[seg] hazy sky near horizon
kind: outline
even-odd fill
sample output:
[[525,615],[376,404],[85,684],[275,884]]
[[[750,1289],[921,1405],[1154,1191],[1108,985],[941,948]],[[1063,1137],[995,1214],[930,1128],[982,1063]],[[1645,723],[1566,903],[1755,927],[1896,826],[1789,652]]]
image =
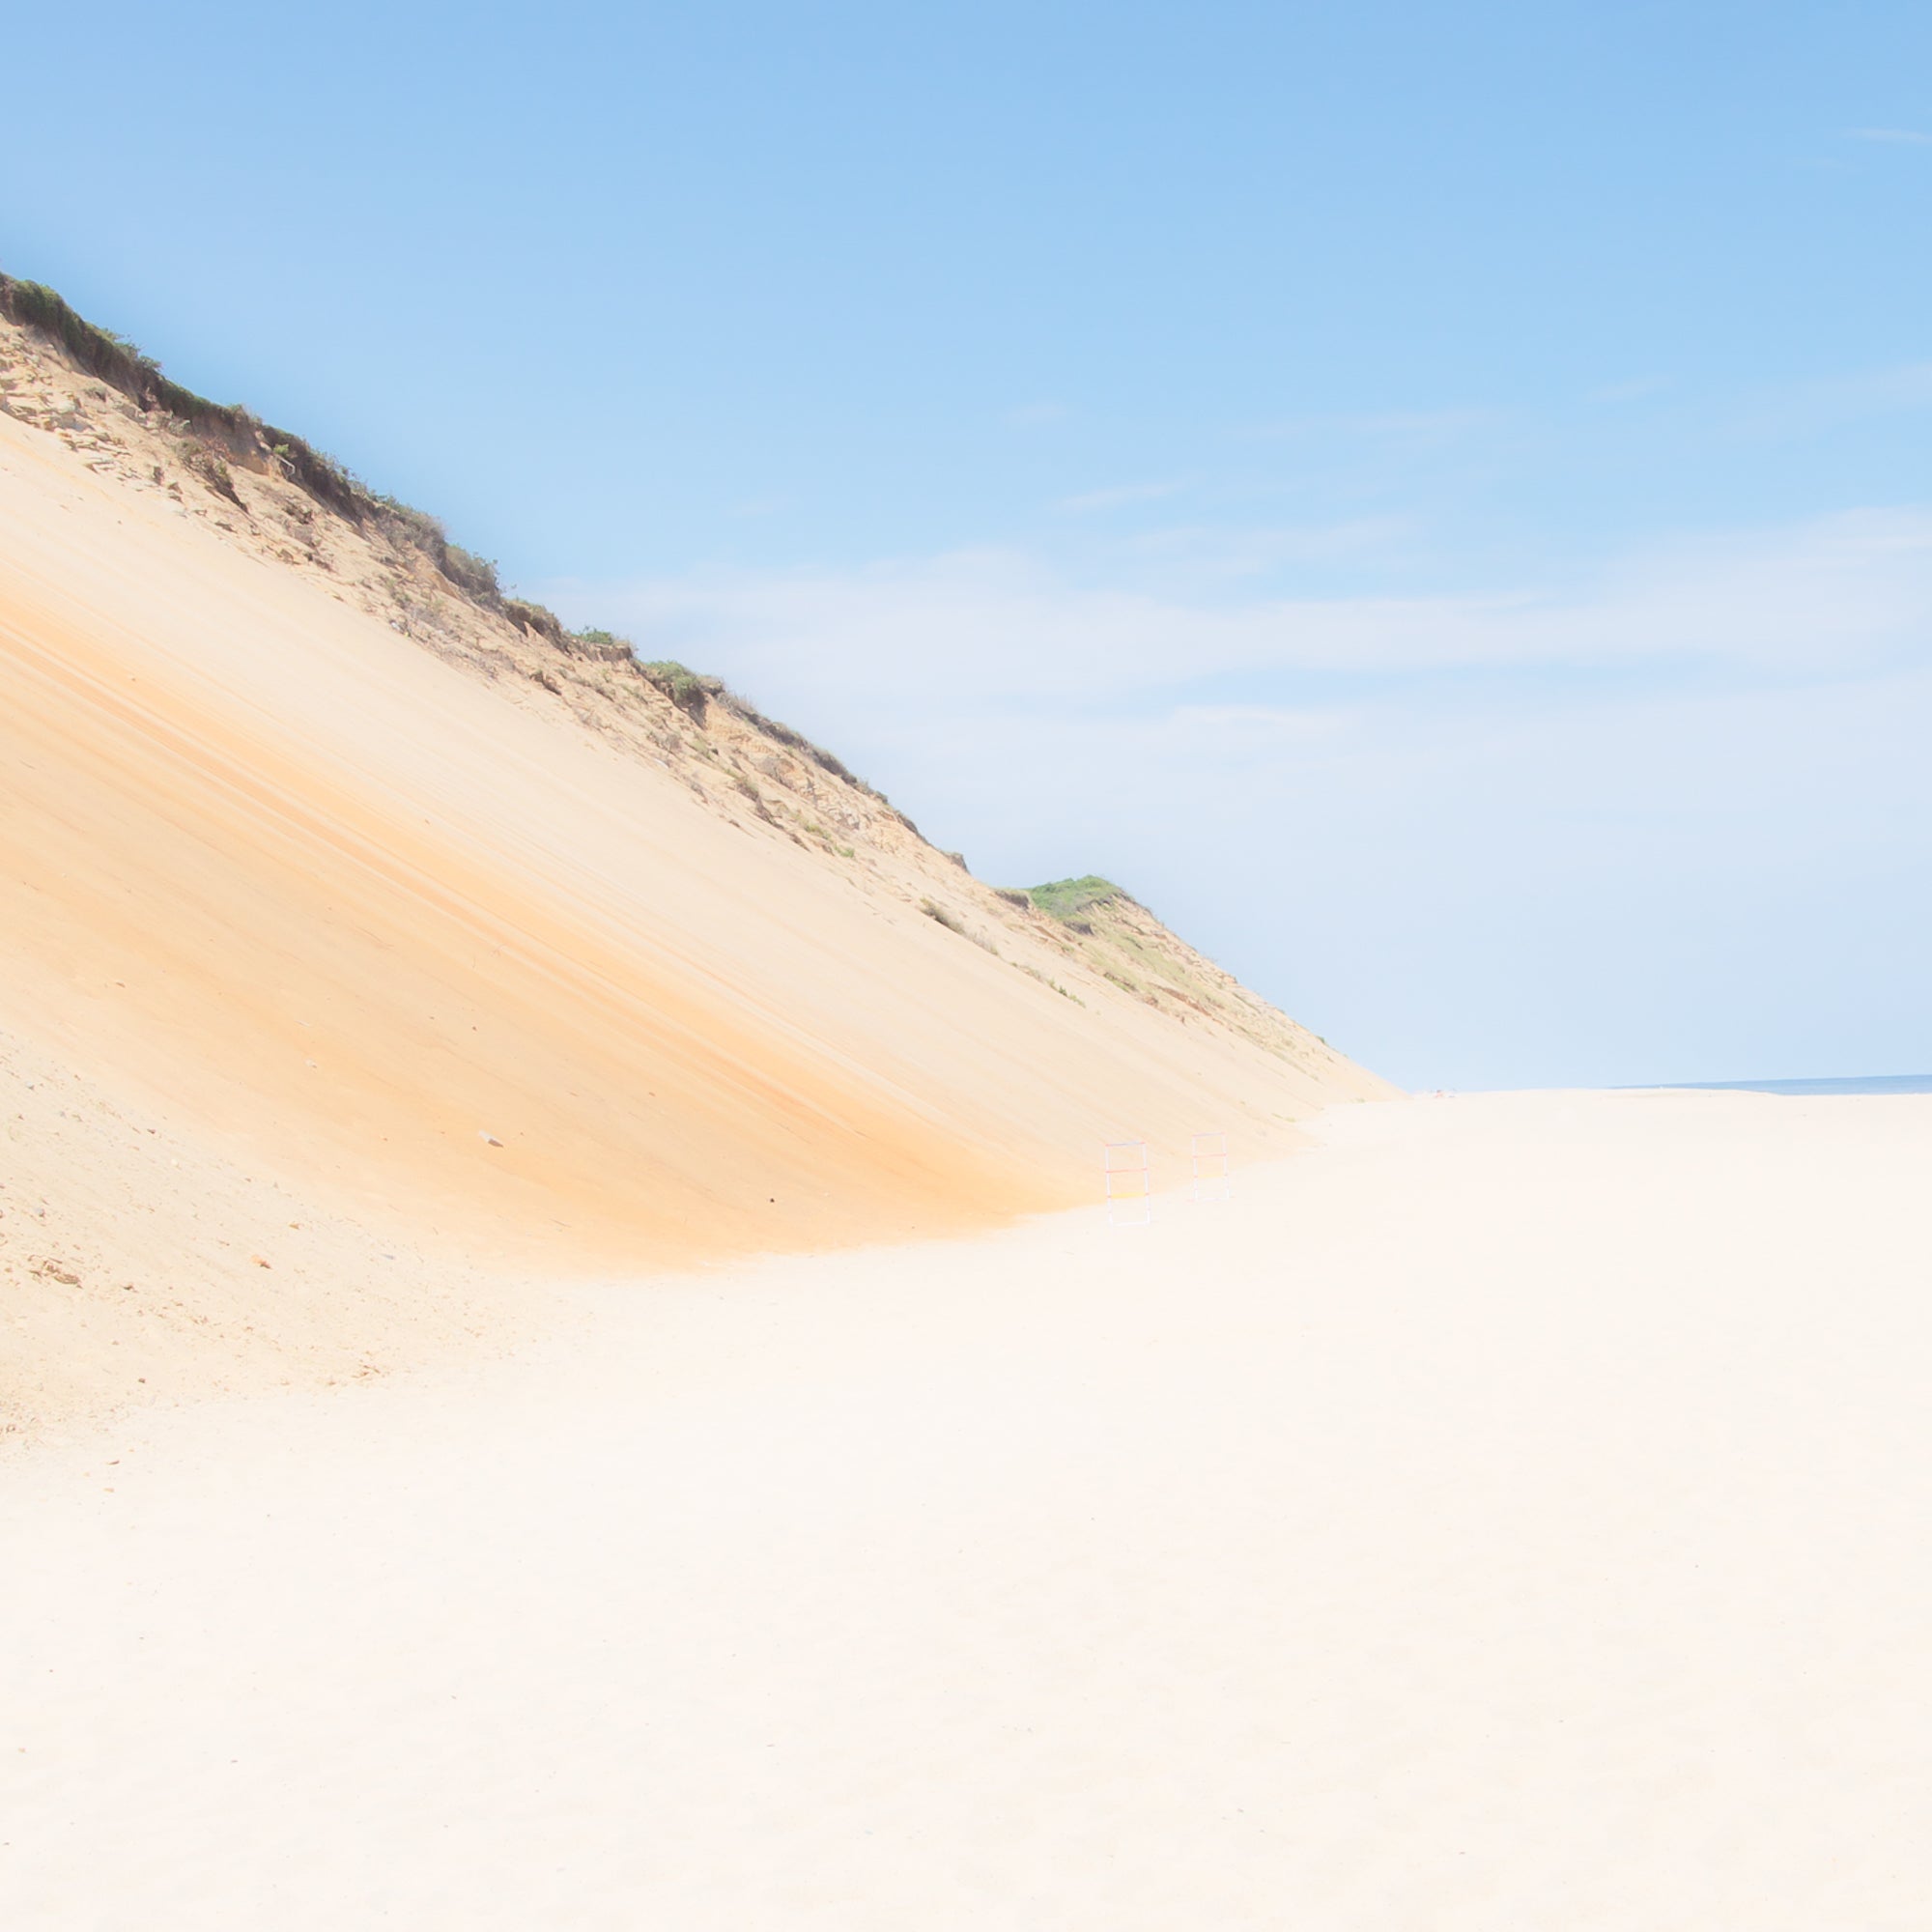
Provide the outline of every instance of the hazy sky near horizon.
[[1552,1085],[1918,1071],[1931,1066],[1932,653],[1932,11],[1910,4],[1022,5],[366,6],[305,10],[100,2],[84,14],[14,19],[0,270],[48,282],[192,384],[310,436],[378,486],[436,511],[523,590],[710,670],[822,740],[1000,884],[1100,870],[1336,1044],[1410,1086]]

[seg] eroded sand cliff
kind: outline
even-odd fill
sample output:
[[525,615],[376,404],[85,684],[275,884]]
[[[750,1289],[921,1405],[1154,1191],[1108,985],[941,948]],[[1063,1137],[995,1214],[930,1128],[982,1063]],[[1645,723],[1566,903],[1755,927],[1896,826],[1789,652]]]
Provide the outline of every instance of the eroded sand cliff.
[[1192,952],[1129,899],[1068,920],[979,882],[838,762],[725,693],[497,596],[404,513],[321,488],[263,432],[210,437],[153,394],[101,380],[41,330],[0,321],[0,1281],[8,1352],[0,1397],[15,1415],[224,1381],[375,1373],[440,1334],[492,1330],[509,1279],[682,1266],[715,1257],[947,1234],[1093,1197],[1098,1141],[1225,1128],[1249,1158],[1286,1151],[1293,1120],[1327,1102],[1388,1090]]

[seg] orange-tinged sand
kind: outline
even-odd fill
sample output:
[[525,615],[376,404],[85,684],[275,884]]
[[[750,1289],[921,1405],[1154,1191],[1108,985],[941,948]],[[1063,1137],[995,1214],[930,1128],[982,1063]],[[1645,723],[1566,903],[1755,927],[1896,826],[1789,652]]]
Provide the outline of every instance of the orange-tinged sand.
[[1249,1159],[1293,1147],[1292,1121],[1326,1101],[1387,1090],[1332,1054],[1313,1071],[1211,1025],[1185,1026],[1090,976],[1078,1001],[924,917],[882,870],[846,866],[700,802],[667,769],[402,637],[307,574],[253,554],[199,507],[100,472],[46,432],[0,416],[0,1026],[275,1184],[455,1261],[525,1272],[642,1270],[744,1253],[950,1234],[1093,1197],[1099,1141],[1131,1134],[1172,1149],[1197,1129],[1227,1129]]
[[491,1245],[537,1240],[554,1249],[658,1259],[738,1248],[771,1238],[768,1187],[783,1186],[791,1238],[838,1237],[881,1213],[957,1218],[1050,1196],[1041,1181],[957,1139],[877,1081],[863,1081],[624,936],[565,888],[310,757],[293,733],[238,722],[216,696],[122,668],[131,657],[17,605],[4,615],[6,716],[0,733],[23,808],[10,814],[5,891],[14,970],[55,966],[67,1000],[89,999],[88,1034],[172,1086],[185,1074],[213,1117],[275,1151],[301,1149],[394,1201],[412,1197]]

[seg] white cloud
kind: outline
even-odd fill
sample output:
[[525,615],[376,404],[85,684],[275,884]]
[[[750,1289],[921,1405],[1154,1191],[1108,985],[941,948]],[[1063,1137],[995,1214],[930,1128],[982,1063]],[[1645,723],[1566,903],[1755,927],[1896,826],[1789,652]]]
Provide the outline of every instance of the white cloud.
[[1249,427],[1239,433],[1243,440],[1264,441],[1335,438],[1396,445],[1408,450],[1448,444],[1498,424],[1502,419],[1494,410],[1469,407],[1447,407],[1423,410],[1305,415]]
[[1418,530],[1412,519],[1399,516],[1364,516],[1337,523],[1259,527],[1207,524],[1172,525],[1135,532],[1122,539],[1114,559],[1123,570],[1158,570],[1163,585],[1187,585],[1201,591],[1235,580],[1264,577],[1293,566],[1393,560],[1414,540]]
[[1744,424],[1747,433],[1782,437],[1815,433],[1859,420],[1932,408],[1932,362],[1912,362],[1798,384],[1753,406]]
[[1082,584],[1012,551],[969,551],[846,571],[664,579],[554,597],[569,610],[593,608],[658,649],[723,671],[762,701],[849,714],[856,706],[1169,703],[1208,678],[1231,680],[1298,671],[1385,676],[1501,668],[1591,668],[1693,662],[1790,674],[1857,669],[1922,651],[1932,639],[1932,509],[1851,512],[1795,526],[1678,544],[1634,556],[1587,582],[1559,589],[1520,585],[1479,595],[1238,598]]
[[1061,498],[1053,506],[1057,511],[1079,514],[1100,512],[1171,497],[1188,486],[1179,481],[1127,484],[1099,489]]
[[1598,404],[1616,404],[1642,399],[1661,392],[1669,386],[1667,379],[1656,375],[1634,378],[1601,387],[1589,393],[1586,400]]
[[1417,411],[1394,411],[1369,413],[1345,419],[1345,425],[1365,436],[1410,440],[1443,440],[1492,425],[1497,418],[1492,411],[1465,407]]
[[[1932,1059],[1932,1019],[1920,994],[1929,938],[1923,880],[1932,853],[1932,509],[1864,512],[1653,550],[1560,591],[1520,585],[1481,597],[1212,598],[1085,584],[1009,552],[966,552],[843,572],[669,580],[552,596],[571,615],[619,611],[645,646],[724,673],[767,709],[822,739],[988,877],[1016,884],[1094,869],[1121,879],[1225,964],[1367,1062],[1413,1085],[1709,1078],[1915,1067]],[[1294,693],[1293,670],[1378,672]],[[1548,674],[1609,667],[1608,681]],[[1701,676],[1648,676],[1694,660]]]

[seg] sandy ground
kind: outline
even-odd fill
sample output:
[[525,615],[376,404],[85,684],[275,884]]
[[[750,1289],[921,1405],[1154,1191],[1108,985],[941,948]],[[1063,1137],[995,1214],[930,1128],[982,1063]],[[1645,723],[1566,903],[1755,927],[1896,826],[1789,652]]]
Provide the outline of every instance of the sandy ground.
[[0,1028],[0,1451],[76,1417],[259,1389],[369,1379],[418,1362],[500,1353],[533,1339],[556,1304],[551,1283],[455,1264],[423,1253],[406,1230],[373,1227],[327,1208],[273,1176],[223,1157],[158,1107],[132,1100]]
[[767,1928],[1585,1927],[1918,1928],[1932,1893],[1927,1388],[1932,1373],[1923,1214],[1932,1100],[1612,1094],[1412,1101],[1324,1116],[1321,1151],[1248,1173],[1227,1207],[1164,1196],[1145,1232],[1077,1211],[972,1240],[734,1266],[661,1284],[581,1292],[568,1326],[507,1363],[142,1415],[0,1462],[0,1921],[27,1928]]

